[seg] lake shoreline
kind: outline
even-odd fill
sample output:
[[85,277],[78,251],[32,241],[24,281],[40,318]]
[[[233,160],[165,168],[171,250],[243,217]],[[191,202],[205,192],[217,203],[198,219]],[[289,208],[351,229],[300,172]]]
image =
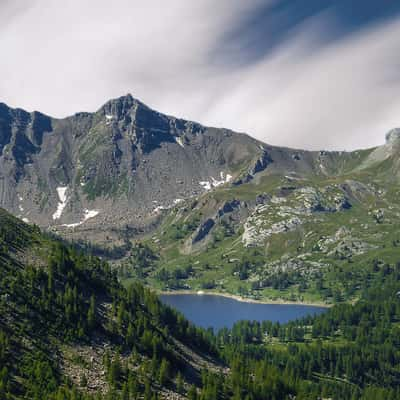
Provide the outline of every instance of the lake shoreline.
[[277,300],[258,300],[228,293],[224,293],[211,291],[198,291],[188,290],[166,291],[158,290],[155,292],[159,295],[193,295],[204,296],[208,295],[219,296],[235,300],[240,302],[249,303],[260,304],[283,305],[290,305],[309,306],[325,308],[331,308],[334,304],[330,304],[315,302],[301,302],[285,300],[281,299]]

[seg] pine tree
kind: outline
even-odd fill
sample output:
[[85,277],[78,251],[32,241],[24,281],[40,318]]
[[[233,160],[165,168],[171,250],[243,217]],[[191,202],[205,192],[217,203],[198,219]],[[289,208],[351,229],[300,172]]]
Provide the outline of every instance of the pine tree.
[[187,395],[188,399],[189,400],[197,400],[198,398],[197,394],[197,390],[195,386],[193,385],[192,385],[189,390]]
[[169,364],[168,362],[164,357],[161,362],[159,373],[159,382],[161,386],[165,386],[169,379]]
[[178,393],[183,394],[184,390],[184,381],[181,373],[179,371],[176,378],[176,389]]
[[118,352],[115,357],[112,361],[110,367],[109,373],[108,375],[109,381],[112,386],[117,386],[122,374],[122,368],[119,355]]
[[90,332],[95,326],[96,322],[96,309],[95,298],[93,294],[90,299],[90,303],[87,315],[87,325]]

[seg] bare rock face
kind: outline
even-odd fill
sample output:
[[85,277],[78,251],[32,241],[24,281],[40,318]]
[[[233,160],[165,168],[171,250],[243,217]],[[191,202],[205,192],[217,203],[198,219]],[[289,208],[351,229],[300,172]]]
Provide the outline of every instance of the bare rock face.
[[146,224],[155,219],[163,208],[168,208],[180,201],[228,183],[239,168],[250,166],[261,154],[258,142],[248,136],[223,129],[209,128],[196,123],[165,115],[153,110],[131,96],[127,95],[107,102],[96,113],[79,113],[64,119],[54,119],[37,112],[31,113],[0,104],[0,206],[29,222],[66,231],[87,230],[96,227],[105,230],[111,227],[125,227],[130,224]]
[[262,152],[261,156],[257,159],[251,167],[247,174],[245,176],[240,178],[233,183],[236,185],[241,185],[241,184],[250,182],[254,177],[257,173],[264,171],[268,166],[270,164],[274,161],[273,160],[267,150],[266,150],[261,147],[262,151]]
[[215,224],[215,221],[211,218],[209,218],[202,224],[196,233],[194,239],[193,237],[192,243],[194,244],[204,239],[207,234],[208,234]]
[[389,144],[400,143],[400,128],[395,128],[391,130],[386,134],[386,143]]

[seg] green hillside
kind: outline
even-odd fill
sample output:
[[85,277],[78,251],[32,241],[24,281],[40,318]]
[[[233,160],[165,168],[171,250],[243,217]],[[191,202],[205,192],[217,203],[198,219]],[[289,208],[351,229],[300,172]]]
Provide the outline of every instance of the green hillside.
[[364,151],[357,165],[348,166],[338,175],[281,175],[263,171],[256,180],[237,186],[227,185],[205,194],[197,199],[187,201],[165,213],[164,220],[157,230],[138,240],[129,242],[131,249],[122,261],[118,262],[120,278],[126,282],[138,278],[154,288],[165,291],[184,290],[226,293],[261,300],[289,301],[324,304],[357,301],[366,285],[372,285],[382,270],[397,261],[400,241],[400,204],[393,166],[397,161],[397,152],[389,159],[370,162],[371,151]]
[[[400,376],[400,263],[379,266],[374,277],[364,289],[355,305],[336,305],[320,317],[308,318],[283,325],[266,321],[261,324],[248,321],[238,322],[232,330],[224,329],[215,334],[194,327],[181,316],[159,302],[155,294],[136,282],[126,288],[120,284],[111,266],[95,257],[86,255],[24,223],[0,209],[0,398],[5,400],[30,399],[72,400],[81,399],[127,400],[132,399],[171,399],[210,400],[241,399],[252,400],[333,399],[394,400],[399,398]],[[138,257],[151,263],[155,256],[144,247],[137,247]]]
[[162,305],[154,294],[139,284],[135,284],[126,289],[119,284],[115,275],[108,265],[97,258],[82,254],[56,240],[42,234],[36,227],[28,226],[0,209],[0,399],[74,399],[93,395],[110,393],[111,398],[135,398],[139,394],[149,398],[150,394],[176,392],[178,376],[181,390],[192,383],[199,384],[201,368],[219,369],[219,362],[206,361],[210,355],[216,355],[216,351],[206,338],[205,332],[200,331],[170,309]]

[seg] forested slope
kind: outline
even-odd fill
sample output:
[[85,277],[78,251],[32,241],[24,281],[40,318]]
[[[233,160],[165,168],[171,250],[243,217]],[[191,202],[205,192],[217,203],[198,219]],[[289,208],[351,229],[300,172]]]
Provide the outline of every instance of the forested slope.
[[[133,398],[138,394],[144,394],[146,399],[158,392],[165,395],[178,391],[177,384],[188,387],[184,381],[197,384],[202,363],[216,369],[214,364],[207,361],[202,354],[214,355],[217,353],[205,338],[205,333],[197,329],[170,309],[162,305],[154,294],[139,284],[134,284],[128,290],[121,286],[108,265],[97,258],[84,255],[58,241],[42,235],[37,228],[26,225],[0,210],[0,395],[1,399],[27,398],[31,399],[60,398],[79,398],[77,392],[92,394],[97,393],[118,393],[125,398]],[[194,363],[189,355],[197,352],[200,362]]]
[[135,281],[129,288],[122,287],[110,266],[98,258],[83,254],[74,248],[40,232],[38,228],[25,224],[0,209],[0,399],[58,399],[129,399],[184,398],[204,400],[244,399],[248,400],[309,399],[335,399],[392,400],[400,398],[400,264],[377,265],[373,278],[367,281],[360,299],[355,305],[347,304],[336,305],[322,315],[284,324],[239,322],[230,330],[225,329],[215,334],[194,327],[181,316],[160,303],[156,295]]

